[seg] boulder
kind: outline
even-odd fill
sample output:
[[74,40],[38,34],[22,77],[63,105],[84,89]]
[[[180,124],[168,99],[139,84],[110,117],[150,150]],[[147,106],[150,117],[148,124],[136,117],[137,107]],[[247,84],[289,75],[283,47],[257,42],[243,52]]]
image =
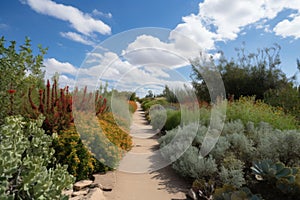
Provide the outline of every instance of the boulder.
[[73,190],[75,191],[79,191],[90,186],[93,182],[94,181],[88,180],[81,180],[83,181],[76,182],[73,186]]

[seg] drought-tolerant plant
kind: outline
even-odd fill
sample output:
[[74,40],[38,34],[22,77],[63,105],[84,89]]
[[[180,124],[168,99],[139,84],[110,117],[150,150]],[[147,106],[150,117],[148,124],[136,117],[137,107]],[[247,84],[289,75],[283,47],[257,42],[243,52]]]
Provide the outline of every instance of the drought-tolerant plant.
[[[100,122],[101,129],[109,141],[113,143],[115,145],[123,150],[128,151],[132,148],[132,139],[131,137],[126,129],[127,128],[125,123],[124,122],[124,126],[120,126],[121,124],[122,123],[117,123],[114,116],[113,117],[113,113],[105,113],[102,118],[99,119],[99,124]],[[119,118],[118,122],[122,121]]]
[[131,113],[134,113],[137,109],[137,105],[135,101],[130,101],[132,100],[128,101],[129,105],[129,109]]
[[[282,131],[274,128],[269,124],[262,122],[256,125],[252,122],[244,123],[240,120],[226,122],[217,143],[209,154],[203,158],[200,153],[203,142],[209,128],[201,123],[198,124],[194,123],[182,126],[167,132],[159,139],[162,155],[167,159],[172,161],[172,167],[180,174],[191,178],[200,179],[211,180],[215,181],[217,188],[225,184],[229,184],[238,189],[248,184],[251,189],[256,187],[255,181],[251,173],[252,162],[258,159],[269,159],[273,162],[282,162],[288,167],[299,167],[300,156],[299,151],[300,132],[297,130],[288,130]],[[294,185],[286,184],[286,179],[281,179],[280,186],[284,191],[296,190]],[[287,195],[294,195],[290,191]],[[193,145],[187,148],[188,143]],[[297,179],[298,175],[291,179]]]
[[62,194],[62,190],[70,187],[74,181],[74,177],[68,174],[66,167],[59,164],[49,168],[48,165],[53,162],[54,149],[51,148],[52,140],[51,136],[46,135],[41,127],[43,120],[41,117],[36,120],[25,121],[23,117],[17,116],[6,117],[4,124],[0,128],[0,199],[67,199]]
[[93,173],[98,172],[104,172],[108,170],[108,168],[99,162],[92,154],[84,145],[81,140],[79,135],[74,125],[72,125],[66,130],[61,130],[57,135],[57,136],[54,140],[52,145],[55,150],[55,154],[54,155],[56,159],[55,163],[63,164],[68,166],[68,172],[74,176],[77,180],[81,180],[86,179],[91,177]]
[[30,39],[26,37],[24,44],[19,46],[19,49],[17,49],[16,41],[11,41],[9,46],[6,45],[5,37],[1,37],[0,40],[0,83],[0,95],[1,101],[0,120],[0,124],[4,123],[4,117],[11,115],[23,114],[23,107],[24,102],[28,101],[26,93],[31,86],[34,85],[38,87],[44,87],[43,62],[43,57],[46,53],[46,50],[39,46],[39,53],[36,55],[34,55]]
[[233,120],[241,120],[245,124],[249,122],[254,122],[256,126],[261,122],[266,122],[270,124],[275,128],[282,130],[289,129],[295,129],[299,128],[297,120],[291,115],[285,113],[282,109],[273,107],[259,100],[255,101],[255,97],[242,97],[238,100],[228,104],[226,112],[226,116],[228,121]]
[[38,104],[35,104],[32,96],[33,88],[30,88],[28,92],[28,97],[31,108],[25,107],[26,111],[29,115],[30,118],[37,118],[41,114],[45,116],[45,119],[43,123],[43,128],[47,134],[51,135],[52,133],[57,132],[68,129],[73,122],[72,109],[72,96],[69,94],[68,87],[62,89],[58,89],[57,81],[55,79],[52,88],[49,81],[48,79],[45,91],[40,88],[39,92]]
[[200,180],[195,180],[192,185],[192,190],[197,193],[196,194],[197,198],[207,200],[211,200],[213,199],[213,195],[215,190],[215,182],[211,180],[207,181],[203,179],[198,179]]
[[230,185],[224,185],[223,187],[219,188],[216,189],[214,194],[213,197],[214,200],[262,200],[264,199],[260,196],[262,195],[254,194],[252,193],[249,188],[245,187],[239,188],[241,189],[236,189],[236,188]]
[[177,110],[173,110],[169,109],[167,111],[167,117],[166,122],[164,126],[164,130],[171,130],[175,128],[181,124],[181,112]]
[[160,105],[155,105],[151,107],[149,111],[150,125],[151,125],[153,130],[162,130],[165,125],[167,118],[167,113],[164,107]]

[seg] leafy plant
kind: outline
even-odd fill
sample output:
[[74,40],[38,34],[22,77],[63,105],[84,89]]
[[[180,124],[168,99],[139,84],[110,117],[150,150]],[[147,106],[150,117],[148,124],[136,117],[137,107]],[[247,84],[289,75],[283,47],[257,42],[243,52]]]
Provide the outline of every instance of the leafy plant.
[[107,172],[108,168],[99,162],[86,147],[85,147],[80,138],[80,136],[77,132],[74,125],[71,125],[69,129],[65,130],[61,130],[57,135],[53,142],[53,147],[55,150],[55,154],[56,162],[68,166],[67,171],[75,177],[77,181],[80,180],[87,179],[91,177],[93,173],[100,172]]
[[207,181],[203,179],[198,179],[200,180],[195,180],[192,185],[192,190],[196,192],[198,196],[199,199],[212,200],[213,198],[213,194],[215,190],[215,182],[211,180]]
[[34,55],[30,39],[26,37],[24,44],[20,46],[18,50],[15,41],[11,41],[9,46],[6,46],[6,42],[4,37],[0,37],[0,72],[1,70],[0,79],[0,93],[1,103],[2,107],[0,111],[0,126],[4,121],[4,117],[11,115],[24,114],[23,106],[24,102],[28,101],[26,94],[29,88],[33,85],[40,87],[44,87],[43,61],[43,57],[46,53],[46,49],[39,46],[39,53],[36,55]]
[[52,138],[44,133],[44,130],[40,128],[44,119],[38,117],[38,120],[26,122],[23,117],[17,116],[6,117],[4,124],[0,127],[0,199],[64,199],[68,198],[62,195],[62,190],[71,186],[74,181],[74,177],[68,174],[67,170],[67,166],[56,165],[50,168],[47,167],[53,160],[54,150],[50,147],[52,143]]
[[263,200],[263,199],[260,195],[252,193],[249,188],[245,187],[241,188],[238,190],[232,186],[228,185],[224,185],[222,188],[218,188],[216,189],[214,194],[213,197],[214,200]]
[[130,101],[132,100],[128,101],[129,105],[129,109],[131,113],[134,113],[137,109],[137,105],[135,101]]
[[46,90],[39,89],[39,94],[38,105],[35,104],[32,98],[32,94],[33,88],[29,89],[28,96],[29,101],[31,109],[25,107],[31,118],[37,118],[41,114],[45,116],[45,119],[43,123],[43,128],[47,134],[51,134],[59,131],[68,129],[73,121],[74,121],[72,113],[72,96],[69,94],[68,87],[62,89],[58,89],[57,81],[55,79],[51,89],[50,81],[48,79],[46,87]]
[[228,121],[241,120],[245,124],[252,121],[256,125],[262,122],[265,122],[270,124],[275,128],[282,130],[291,129],[295,129],[299,128],[297,120],[291,115],[285,113],[282,109],[273,107],[261,101],[256,101],[254,97],[241,97],[239,100],[229,103],[227,107],[226,116]]
[[251,168],[256,177],[256,179],[261,181],[265,180],[270,182],[272,184],[276,185],[276,187],[284,193],[289,194],[289,193],[293,194],[297,193],[300,194],[300,183],[299,170],[298,168],[294,168],[286,167],[283,163],[279,162],[275,163],[270,160],[262,160],[260,161],[254,162],[252,167]]

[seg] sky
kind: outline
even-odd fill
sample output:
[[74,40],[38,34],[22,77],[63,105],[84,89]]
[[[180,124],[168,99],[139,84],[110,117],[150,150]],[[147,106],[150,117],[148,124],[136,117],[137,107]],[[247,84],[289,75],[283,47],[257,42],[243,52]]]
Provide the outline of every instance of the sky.
[[46,78],[51,78],[56,71],[60,74],[60,85],[78,86],[85,85],[96,87],[102,82],[108,82],[111,88],[134,91],[140,94],[145,94],[150,88],[155,93],[159,93],[165,84],[176,86],[190,83],[189,76],[191,72],[189,60],[199,57],[199,51],[218,59],[218,51],[222,50],[227,58],[236,57],[235,49],[244,46],[248,52],[254,52],[259,48],[271,47],[275,42],[281,46],[280,54],[282,63],[279,67],[290,77],[297,72],[296,60],[300,58],[300,0],[294,0],[182,0],[157,0],[147,1],[133,0],[123,1],[111,0],[107,1],[101,0],[2,0],[0,8],[0,36],[4,36],[7,41],[15,40],[19,45],[24,42],[26,35],[31,39],[34,53],[38,53],[38,44],[48,48],[44,61]]

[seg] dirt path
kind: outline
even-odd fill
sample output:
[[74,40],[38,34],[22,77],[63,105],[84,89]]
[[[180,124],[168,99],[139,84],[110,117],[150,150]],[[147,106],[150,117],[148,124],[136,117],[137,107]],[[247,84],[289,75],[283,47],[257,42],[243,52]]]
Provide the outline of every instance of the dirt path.
[[188,189],[189,184],[176,174],[170,166],[162,168],[160,167],[165,164],[161,157],[157,154],[158,144],[156,134],[152,129],[150,125],[148,125],[144,117],[144,113],[138,104],[138,109],[134,114],[130,133],[132,136],[134,145],[132,149],[122,160],[118,169],[114,173],[115,180],[112,192],[106,192],[105,195],[108,200],[173,200],[186,199],[185,193]]

